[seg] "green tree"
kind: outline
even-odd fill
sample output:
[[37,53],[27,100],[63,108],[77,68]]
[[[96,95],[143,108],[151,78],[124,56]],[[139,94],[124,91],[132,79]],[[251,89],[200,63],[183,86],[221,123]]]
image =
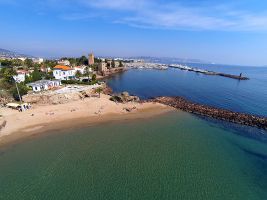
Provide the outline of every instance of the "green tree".
[[10,60],[4,59],[6,60],[1,60],[0,62],[2,67],[3,66],[8,67],[12,66],[12,61]]
[[92,81],[95,82],[96,80],[96,74],[93,74],[92,77]]
[[119,61],[119,67],[123,67],[123,65],[122,61]]
[[78,60],[77,63],[79,65],[88,65],[88,60],[86,56],[83,56],[77,59]]
[[102,60],[98,58],[94,58],[94,62],[97,63],[103,62],[102,61]]
[[0,72],[0,77],[3,78],[4,81],[11,84],[13,83],[13,76],[17,75],[17,74],[14,68],[12,67],[8,67],[6,68],[2,68]]
[[101,87],[99,87],[95,89],[95,92],[99,94],[99,99],[101,96],[100,95],[103,90],[103,88]]
[[26,67],[31,68],[35,67],[34,66],[33,60],[32,59],[28,59],[28,58],[24,61],[24,65],[25,63]]
[[37,67],[35,67],[34,70],[31,75],[31,81],[34,82],[42,79],[42,75],[40,71],[39,71]]
[[12,59],[11,62],[11,66],[22,66],[23,65],[23,61],[19,59]]
[[31,77],[27,75],[26,74],[24,83],[26,84],[32,82]]
[[77,71],[75,75],[75,77],[80,78],[82,75],[80,71]]
[[115,63],[114,58],[111,63],[111,67],[114,68],[115,68]]
[[[27,94],[29,90],[27,86],[25,84],[21,83],[17,83],[18,89],[21,96],[25,95]],[[16,86],[13,86],[11,90],[11,92],[15,100],[19,101],[20,100],[17,90]]]

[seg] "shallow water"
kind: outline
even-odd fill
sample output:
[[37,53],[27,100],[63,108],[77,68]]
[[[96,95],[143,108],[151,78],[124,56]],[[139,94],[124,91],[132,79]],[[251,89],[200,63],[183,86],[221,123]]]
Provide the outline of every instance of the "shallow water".
[[[244,127],[231,125],[227,123],[222,124],[212,120],[205,120],[183,112],[173,112],[168,114],[151,119],[107,123],[87,128],[65,131],[61,133],[52,133],[29,139],[24,142],[5,148],[0,148],[0,199],[134,199],[224,199],[261,200],[267,198],[267,147],[266,136],[259,134],[252,134]],[[256,133],[257,129],[253,129],[252,133]]]

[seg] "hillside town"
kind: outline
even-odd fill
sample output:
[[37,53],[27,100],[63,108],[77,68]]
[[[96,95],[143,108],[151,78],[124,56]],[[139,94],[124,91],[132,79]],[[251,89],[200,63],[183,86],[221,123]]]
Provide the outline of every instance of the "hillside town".
[[65,94],[79,92],[88,94],[88,91],[93,94],[100,87],[102,91],[106,87],[104,82],[99,81],[112,74],[124,71],[125,69],[123,60],[119,59],[101,58],[96,58],[92,52],[87,57],[83,56],[79,58],[63,58],[56,60],[46,60],[42,58],[13,57],[1,56],[0,61],[0,83],[1,87],[0,96],[0,104],[3,106],[9,106],[9,107],[21,110],[24,103],[38,103],[34,100],[38,96]]

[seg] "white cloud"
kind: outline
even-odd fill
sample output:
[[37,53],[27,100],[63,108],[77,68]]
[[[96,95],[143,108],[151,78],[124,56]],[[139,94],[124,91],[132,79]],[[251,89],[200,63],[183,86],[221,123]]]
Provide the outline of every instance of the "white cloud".
[[218,5],[211,7],[183,6],[177,3],[162,3],[162,1],[141,0],[137,1],[133,0],[97,0],[93,1],[89,0],[82,0],[82,3],[100,10],[110,10],[116,12],[126,11],[119,17],[112,19],[114,22],[127,24],[131,26],[146,28],[180,29],[201,30],[248,31],[267,31],[267,13],[257,14],[235,9],[227,6],[228,5]]
[[[195,3],[191,6],[179,3],[179,0],[175,1],[153,0],[42,0],[38,0],[33,4],[38,5],[36,10],[39,12],[46,12],[54,9],[59,17],[64,20],[82,20],[92,18],[99,18],[103,17],[113,23],[121,23],[140,28],[145,28],[183,30],[203,30],[226,31],[267,31],[267,9],[262,8],[262,11],[257,13],[247,10],[243,10],[233,3],[219,4],[221,3],[205,4]],[[21,3],[19,0],[0,0],[0,4],[3,3]]]

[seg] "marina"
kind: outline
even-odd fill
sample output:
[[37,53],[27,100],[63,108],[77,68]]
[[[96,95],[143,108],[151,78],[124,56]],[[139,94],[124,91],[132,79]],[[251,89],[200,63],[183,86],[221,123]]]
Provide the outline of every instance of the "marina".
[[133,62],[131,63],[126,63],[125,66],[126,68],[133,69],[148,69],[163,70],[167,70],[168,68],[169,67],[165,64],[153,63],[137,62]]

